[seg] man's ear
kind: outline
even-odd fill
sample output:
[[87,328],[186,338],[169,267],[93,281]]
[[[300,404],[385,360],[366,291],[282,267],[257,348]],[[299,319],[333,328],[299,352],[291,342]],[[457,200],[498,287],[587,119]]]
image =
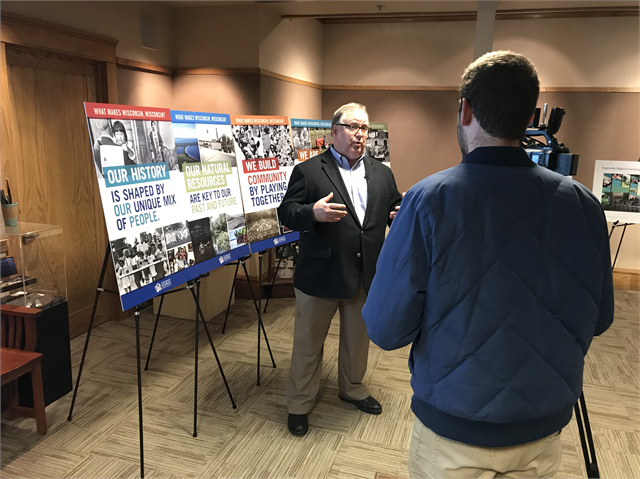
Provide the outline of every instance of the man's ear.
[[471,106],[467,99],[463,98],[461,101],[461,105],[460,122],[462,126],[469,126],[473,118],[473,111]]

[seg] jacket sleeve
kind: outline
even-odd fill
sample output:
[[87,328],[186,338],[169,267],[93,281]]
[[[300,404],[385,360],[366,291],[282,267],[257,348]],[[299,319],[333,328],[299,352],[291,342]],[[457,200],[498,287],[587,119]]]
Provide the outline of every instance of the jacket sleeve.
[[308,189],[307,180],[304,171],[300,165],[297,165],[292,172],[286,193],[278,209],[278,215],[281,223],[290,229],[298,231],[313,230],[314,226],[312,211],[314,203],[308,203]]
[[[600,300],[599,311],[594,334],[597,336],[605,332],[612,324],[614,316],[614,294],[611,259],[610,246],[608,236],[605,236],[605,241],[603,241],[602,255],[603,261],[603,271],[602,290]],[[606,218],[604,220],[604,230],[607,234]],[[604,218],[604,211],[602,213]]]
[[416,195],[409,191],[404,198],[399,212],[390,230],[379,257],[375,276],[362,312],[370,339],[381,348],[387,350],[397,349],[412,343],[420,332],[424,319],[426,291],[430,272],[430,254],[431,230],[426,215],[424,202],[420,195]]

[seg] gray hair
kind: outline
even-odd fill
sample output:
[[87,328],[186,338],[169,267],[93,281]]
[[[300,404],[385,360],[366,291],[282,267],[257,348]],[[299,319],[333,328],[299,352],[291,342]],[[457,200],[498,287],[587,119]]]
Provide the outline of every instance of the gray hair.
[[334,126],[339,123],[340,123],[345,113],[354,111],[358,110],[362,110],[368,115],[367,109],[364,105],[354,102],[350,102],[338,108],[335,112],[332,121],[332,126]]

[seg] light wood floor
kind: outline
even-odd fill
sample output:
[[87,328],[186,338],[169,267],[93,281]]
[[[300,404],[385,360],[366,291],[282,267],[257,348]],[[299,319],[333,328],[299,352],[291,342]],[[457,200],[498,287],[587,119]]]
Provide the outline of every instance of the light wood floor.
[[[366,383],[385,408],[381,416],[366,415],[338,399],[337,370],[338,320],[334,321],[325,348],[325,364],[319,400],[310,418],[310,432],[301,439],[288,434],[284,392],[292,343],[294,300],[280,299],[272,302],[264,321],[278,368],[272,368],[263,344],[262,386],[255,387],[257,323],[253,304],[241,299],[232,309],[226,334],[221,335],[222,315],[210,320],[210,329],[238,408],[232,409],[205,334],[200,334],[198,438],[193,438],[194,322],[162,317],[149,370],[143,373],[145,472],[147,478],[209,477],[224,478],[407,478],[406,462],[413,416],[409,409],[411,394],[407,364],[408,349],[385,353],[372,345]],[[36,434],[34,420],[2,421],[1,477],[130,478],[139,475],[139,456],[134,319],[121,322],[109,322],[94,329],[72,422],[67,422],[71,393],[47,408],[49,431],[43,438]],[[639,295],[638,291],[616,291],[616,321],[609,331],[594,341],[585,363],[585,394],[595,439],[602,478],[640,478]],[[563,459],[559,477],[575,478],[586,477],[575,419],[562,433]],[[142,348],[146,355],[155,316],[147,312],[141,319]],[[84,341],[83,335],[71,341],[75,379]]]

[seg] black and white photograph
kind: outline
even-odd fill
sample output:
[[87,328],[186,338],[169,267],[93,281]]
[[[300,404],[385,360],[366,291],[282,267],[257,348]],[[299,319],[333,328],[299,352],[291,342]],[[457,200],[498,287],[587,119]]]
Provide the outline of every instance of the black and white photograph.
[[187,226],[186,222],[179,222],[163,227],[165,243],[168,251],[176,247],[191,242],[191,238],[188,226]]
[[115,120],[107,119],[93,118],[89,120],[89,126],[93,153],[95,164],[99,177],[102,178],[102,171],[104,167],[128,165],[134,165],[139,163],[140,153],[136,139],[136,133],[132,120]]
[[216,251],[211,233],[210,217],[206,217],[193,221],[187,221],[188,226],[192,242],[194,255],[196,263],[200,263],[215,257],[216,255]]
[[232,131],[236,155],[239,160],[265,158],[264,153],[261,127],[253,125],[233,125]]
[[241,125],[234,125],[233,130],[234,143],[236,150],[236,154],[240,160],[248,159],[277,158],[280,167],[294,166],[294,158],[289,129],[289,125],[267,126]]
[[171,170],[178,170],[178,160],[171,122],[151,120],[127,120],[99,119],[91,118],[89,122],[94,159],[99,178],[103,177],[102,171],[104,167],[166,162]]
[[308,127],[292,127],[292,132],[294,155],[297,159],[298,155],[298,150],[306,150],[311,149],[310,135]]
[[223,254],[231,249],[226,216],[226,213],[222,213],[216,217],[210,217],[210,230],[216,255]]
[[151,231],[131,235],[111,241],[111,246],[119,292],[123,295],[142,287],[160,280],[170,273],[166,248],[162,227]]
[[247,235],[250,243],[254,243],[271,237],[278,236],[280,232],[277,214],[277,210],[275,208],[256,212],[248,213],[246,214],[247,228]]
[[246,225],[245,217],[243,213],[235,215],[231,215],[227,213],[226,215],[227,227],[229,231],[231,231],[242,227]]
[[235,155],[231,129],[230,125],[200,124],[196,124],[196,128],[199,148],[199,156],[202,163],[223,161],[230,162],[232,167],[236,167],[236,159]]
[[366,142],[366,154],[371,157],[389,166],[390,162],[390,157],[388,141],[388,130],[378,130],[370,129]]

